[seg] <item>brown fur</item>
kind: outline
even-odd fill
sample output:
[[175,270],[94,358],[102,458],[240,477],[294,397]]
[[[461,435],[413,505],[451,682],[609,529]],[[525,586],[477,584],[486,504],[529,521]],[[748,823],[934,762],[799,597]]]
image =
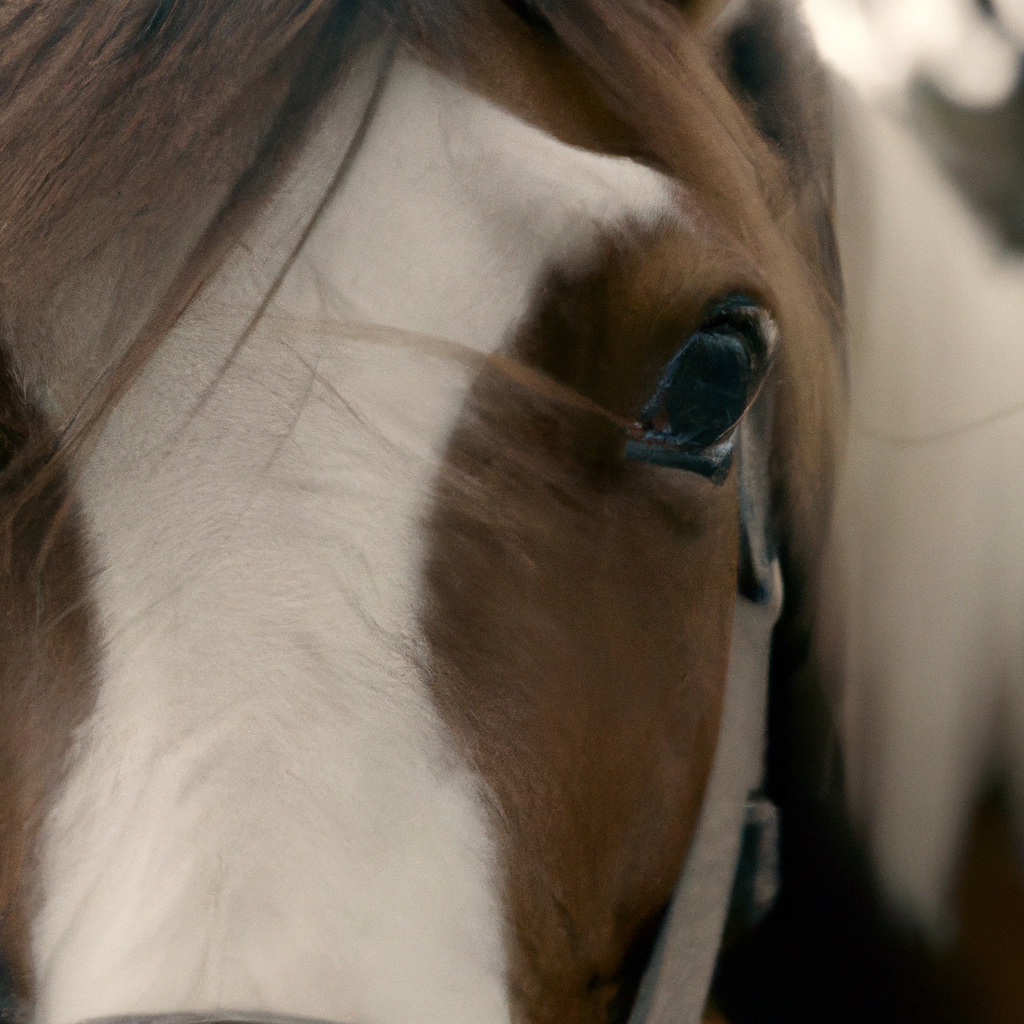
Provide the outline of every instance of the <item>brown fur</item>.
[[765,288],[759,297],[775,314],[784,340],[777,372],[776,485],[784,501],[786,540],[791,553],[808,572],[814,564],[827,518],[836,435],[832,426],[843,402],[839,348],[832,340],[838,321],[834,300],[821,273],[817,249],[808,244],[818,225],[808,225],[798,189],[806,186],[793,165],[758,132],[746,104],[739,102],[716,71],[717,55],[708,40],[667,4],[637,0],[598,0],[586,6],[590,17],[569,19],[555,3],[551,22],[605,85],[610,106],[645,139],[655,157],[687,186],[708,216],[757,267]]
[[[811,580],[828,514],[838,433],[845,406],[842,287],[832,226],[831,129],[827,86],[807,34],[783,0],[752,0],[743,18],[720,28],[712,22],[722,5],[713,1],[673,4],[665,0],[596,0],[580,3],[539,0],[533,6],[546,19],[550,32],[528,32],[500,13],[479,16],[496,5],[478,4],[454,72],[463,73],[472,87],[571,144],[641,159],[680,179],[719,234],[720,244],[737,249],[760,276],[759,298],[777,315],[784,341],[775,381],[779,403],[774,481],[783,518],[784,547],[801,577]],[[732,60],[738,38],[744,31],[756,49],[756,81],[743,81]]]
[[783,352],[773,386],[778,420],[777,484],[787,505],[788,547],[797,565],[814,564],[829,490],[830,412],[838,402],[837,290],[821,228],[821,190],[813,149],[793,125],[772,141],[755,130],[758,97],[719,75],[723,40],[706,37],[668,5],[592,3],[573,21],[549,4],[550,19],[577,53],[566,53],[554,36],[530,35],[499,15],[477,31],[467,64],[472,85],[568,142],[653,162],[682,181],[684,207],[697,226],[610,241],[602,264],[578,280],[549,279],[513,347],[513,354],[613,414],[602,418],[523,391],[498,374],[482,375],[451,444],[432,522],[425,632],[433,654],[432,681],[439,707],[492,791],[505,854],[512,996],[516,1018],[527,1023],[625,1020],[647,952],[691,839],[715,743],[736,579],[737,511],[733,484],[721,490],[691,476],[624,463],[622,438],[612,420],[635,418],[663,366],[716,300],[731,293],[751,294],[774,312],[782,328]]

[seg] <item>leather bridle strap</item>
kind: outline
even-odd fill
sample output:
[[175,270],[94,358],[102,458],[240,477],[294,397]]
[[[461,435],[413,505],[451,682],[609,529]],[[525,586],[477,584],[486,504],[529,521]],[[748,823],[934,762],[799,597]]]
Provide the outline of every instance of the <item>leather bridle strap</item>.
[[763,764],[767,702],[767,676],[772,632],[782,606],[781,576],[777,560],[772,567],[772,593],[763,604],[738,595],[719,741],[695,836],[630,1018],[630,1024],[696,1024],[702,1016],[730,902],[750,794],[760,787]]

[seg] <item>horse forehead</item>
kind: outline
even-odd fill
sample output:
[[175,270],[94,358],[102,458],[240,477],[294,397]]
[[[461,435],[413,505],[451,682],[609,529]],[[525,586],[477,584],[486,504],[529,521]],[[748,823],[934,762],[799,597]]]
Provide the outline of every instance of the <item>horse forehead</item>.
[[309,315],[310,291],[294,292],[304,273],[318,282],[318,294],[339,312],[400,329],[440,335],[486,352],[495,350],[525,308],[542,272],[553,267],[570,269],[584,264],[603,233],[625,227],[646,228],[680,217],[677,184],[668,177],[627,157],[611,156],[567,144],[410,56],[395,62],[369,132],[347,178],[310,239],[292,283],[293,294],[280,300]]

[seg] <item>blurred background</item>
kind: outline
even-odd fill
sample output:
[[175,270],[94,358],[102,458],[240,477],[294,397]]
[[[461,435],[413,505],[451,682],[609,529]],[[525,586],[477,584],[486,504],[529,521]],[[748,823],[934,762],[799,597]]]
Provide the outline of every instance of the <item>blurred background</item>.
[[908,1021],[1024,1024],[1024,120],[1024,0],[803,0],[807,22],[835,81],[837,221],[847,294],[850,346],[851,424],[818,608],[813,660],[838,727],[835,750],[806,748],[815,729],[789,724],[792,709],[810,701],[808,681],[793,683],[789,712],[776,706],[773,742],[805,747],[802,756],[819,767],[811,776],[845,803],[854,834],[836,839],[794,764],[771,764],[773,796],[783,804],[784,895],[757,937],[722,957],[718,986],[726,1016],[735,1021]]

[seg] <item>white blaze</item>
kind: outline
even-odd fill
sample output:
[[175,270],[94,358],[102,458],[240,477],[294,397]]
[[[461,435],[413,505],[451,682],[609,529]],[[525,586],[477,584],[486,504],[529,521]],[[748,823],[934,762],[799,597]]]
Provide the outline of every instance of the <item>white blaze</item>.
[[377,114],[358,157],[263,322],[225,367],[225,362],[296,226],[347,147],[369,92],[370,74],[357,75],[343,90],[289,183],[217,279],[205,290],[116,411],[83,477],[85,511],[99,568],[96,585],[105,645],[97,710],[83,728],[73,770],[44,831],[42,907],[33,932],[41,1024],[64,1024],[106,1014],[228,1008],[387,1024],[484,1024],[508,1020],[497,859],[481,784],[459,758],[432,706],[421,675],[422,642],[416,631],[423,523],[439,461],[473,378],[464,366],[413,347],[369,342],[336,325],[347,319],[436,334],[491,352],[509,337],[546,266],[585,259],[601,226],[672,216],[669,184],[652,170],[562,144],[407,59],[394,65]]

